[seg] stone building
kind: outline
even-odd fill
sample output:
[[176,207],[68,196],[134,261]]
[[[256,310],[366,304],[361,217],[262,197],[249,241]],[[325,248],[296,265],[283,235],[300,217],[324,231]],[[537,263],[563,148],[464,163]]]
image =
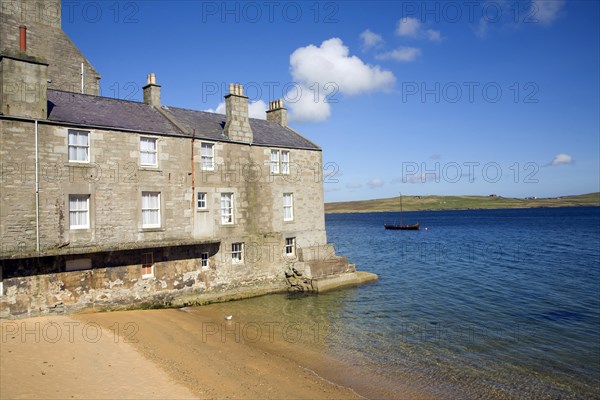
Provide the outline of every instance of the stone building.
[[[2,25],[0,31],[0,316],[13,317],[96,309],[173,306],[237,298],[293,288],[315,291],[331,285],[357,283],[360,279],[346,259],[336,255],[326,239],[321,171],[321,148],[287,126],[286,110],[281,100],[271,101],[266,120],[248,118],[248,100],[241,85],[231,84],[226,99],[226,115],[170,107],[161,104],[161,89],[154,74],[149,74],[142,103],[97,96],[100,76],[60,28],[60,0],[2,2]],[[31,18],[41,6],[52,18]]]

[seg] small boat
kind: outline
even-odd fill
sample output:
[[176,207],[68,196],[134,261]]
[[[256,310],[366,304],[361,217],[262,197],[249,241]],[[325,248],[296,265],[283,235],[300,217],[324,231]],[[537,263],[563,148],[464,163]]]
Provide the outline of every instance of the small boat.
[[418,222],[415,224],[410,225],[394,224],[384,224],[384,228],[390,230],[419,230],[420,228],[420,223]]
[[388,224],[384,223],[384,228],[388,230],[419,230],[420,228],[420,224],[419,220],[416,224],[404,225],[402,219],[402,195],[400,195],[400,224]]

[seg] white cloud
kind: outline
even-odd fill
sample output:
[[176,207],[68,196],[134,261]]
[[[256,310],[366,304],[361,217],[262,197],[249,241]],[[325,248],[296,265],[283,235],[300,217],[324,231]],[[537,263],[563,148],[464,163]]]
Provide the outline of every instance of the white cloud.
[[319,83],[321,87],[328,83],[336,84],[341,93],[353,95],[376,90],[389,89],[396,79],[392,72],[383,70],[378,66],[373,66],[366,64],[358,57],[349,55],[349,51],[340,38],[333,38],[323,42],[320,47],[312,45],[296,49],[290,57],[290,65],[292,77],[297,81],[309,87],[315,83]]
[[371,189],[382,187],[384,184],[384,183],[381,179],[377,178],[373,178],[375,179],[371,179],[367,184]]
[[408,17],[404,17],[398,21],[396,31],[397,36],[404,36],[415,37],[419,34],[421,27],[421,23],[416,18]]
[[296,49],[290,56],[290,71],[293,78],[299,85],[289,91],[301,91],[301,97],[295,101],[296,97],[292,94],[287,96],[291,120],[302,121],[321,121],[329,117],[331,111],[326,96],[339,92],[340,94],[353,95],[379,90],[387,90],[392,88],[396,80],[394,74],[377,66],[368,65],[356,56],[351,56],[348,49],[339,38],[332,38],[322,42],[320,46],[310,45]]
[[572,164],[574,163],[574,159],[570,155],[563,153],[558,153],[554,158],[550,164],[550,165],[555,166],[561,165]]
[[425,31],[427,37],[429,41],[434,41],[438,42],[442,40],[441,33],[440,31],[432,30],[433,29],[429,29]]
[[[249,117],[259,119],[266,119],[266,110],[268,109],[266,103],[262,100],[255,101],[249,102],[248,109],[249,107]],[[221,114],[226,114],[226,109],[225,102],[220,102],[215,109],[210,108],[203,111]]]
[[565,4],[565,0],[533,0],[531,6],[532,19],[538,21],[543,24],[549,25],[556,20],[560,11]]
[[266,104],[263,100],[258,100],[249,103],[249,117],[251,118],[262,119],[266,119],[266,112],[268,108]]
[[420,21],[415,18],[409,17],[404,17],[398,21],[395,33],[399,36],[403,37],[424,38],[430,41],[438,42],[442,40],[441,32],[436,30],[430,29],[424,30]]
[[225,109],[225,102],[220,102],[215,109],[210,108],[203,111],[221,114],[225,114],[226,110]]
[[382,36],[373,32],[367,29],[359,35],[362,42],[362,46],[363,50],[367,50],[378,46],[382,44],[384,40],[383,40]]
[[[331,114],[331,109],[330,105],[327,101],[326,97],[322,94],[316,96],[314,92],[304,85],[299,85],[292,88],[286,97],[288,99],[287,106],[290,110],[289,116],[288,117],[290,122],[321,122],[327,119]],[[292,95],[292,90],[294,91]]]
[[406,47],[402,46],[394,50],[384,53],[376,55],[376,59],[381,60],[388,60],[390,59],[402,62],[411,62],[416,60],[421,54],[421,50],[417,48],[411,47]]

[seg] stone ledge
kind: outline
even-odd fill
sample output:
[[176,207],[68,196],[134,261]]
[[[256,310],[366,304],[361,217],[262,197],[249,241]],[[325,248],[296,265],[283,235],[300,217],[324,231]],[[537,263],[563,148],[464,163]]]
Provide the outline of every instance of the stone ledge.
[[367,283],[377,281],[379,277],[375,274],[362,271],[347,273],[320,278],[316,278],[312,280],[313,290],[319,293],[351,286],[356,286]]

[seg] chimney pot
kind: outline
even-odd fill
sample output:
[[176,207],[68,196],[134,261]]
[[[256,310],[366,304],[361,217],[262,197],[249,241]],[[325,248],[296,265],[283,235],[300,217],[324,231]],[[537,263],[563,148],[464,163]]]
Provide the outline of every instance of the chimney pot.
[[149,73],[147,76],[147,85],[143,87],[143,91],[144,103],[153,106],[160,106],[161,98],[160,100],[161,94],[161,86],[156,83],[156,77],[155,73]]
[[22,52],[26,52],[27,50],[27,28],[24,24],[19,26],[20,40],[20,51]]
[[253,143],[253,133],[249,122],[248,109],[248,98],[243,95],[243,86],[238,84],[230,83],[229,86],[229,94],[225,96],[226,110],[226,121],[224,129],[224,133],[231,139],[236,141],[249,143]]
[[277,99],[279,100],[269,101],[269,110],[266,112],[268,121],[277,123],[284,127],[288,126],[287,125],[287,111],[284,107],[283,99]]

